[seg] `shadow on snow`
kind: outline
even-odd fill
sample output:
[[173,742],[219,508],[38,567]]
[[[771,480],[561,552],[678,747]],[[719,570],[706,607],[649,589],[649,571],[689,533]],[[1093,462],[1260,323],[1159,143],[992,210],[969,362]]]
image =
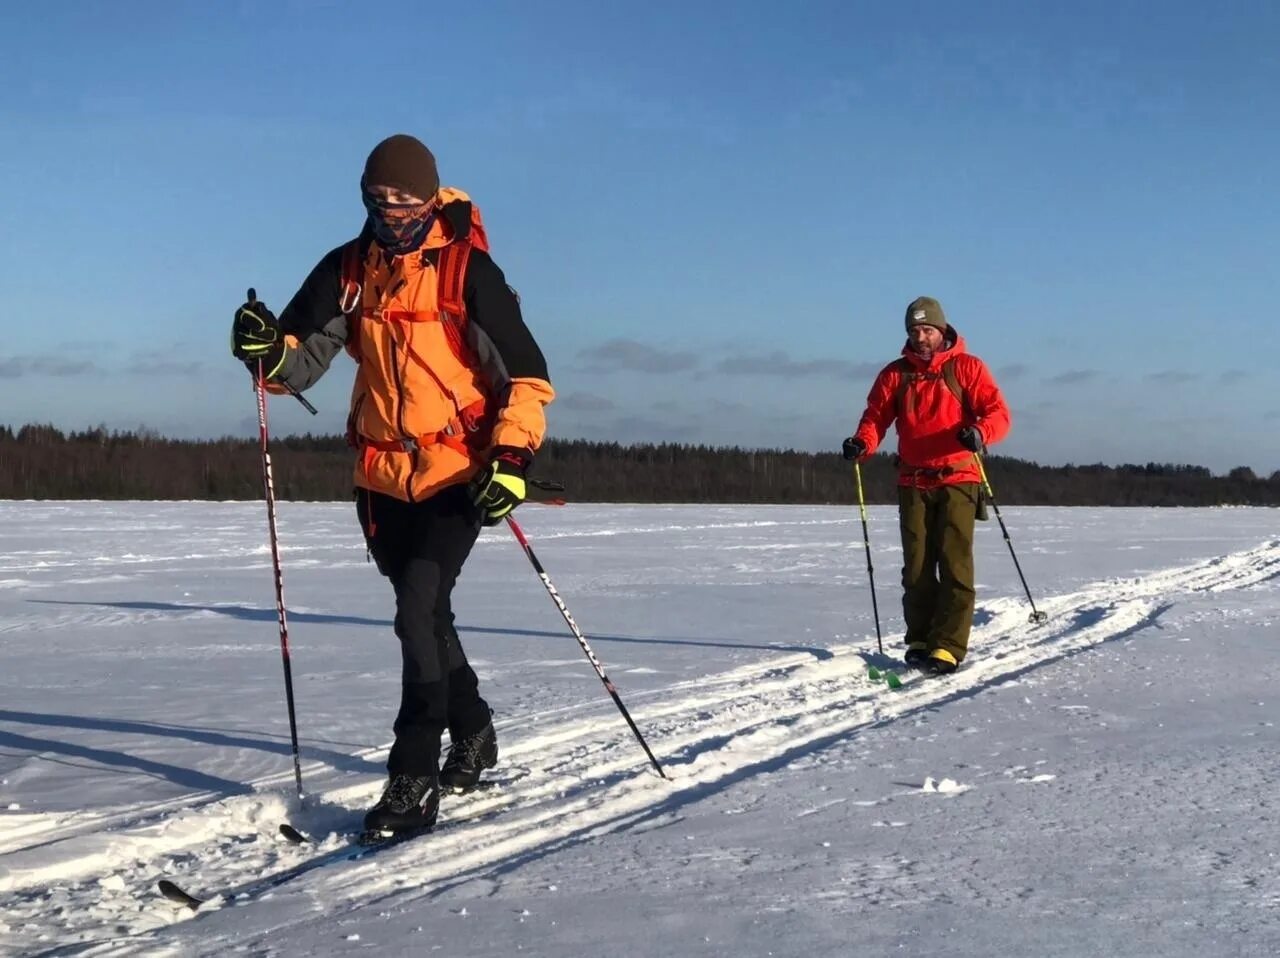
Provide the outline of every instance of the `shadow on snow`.
[[[292,754],[291,743],[241,734],[232,734],[193,727],[141,721],[29,712],[0,709],[0,723],[6,723],[184,739],[206,745],[249,749],[287,756]],[[192,769],[131,755],[127,753],[51,739],[36,738],[0,729],[0,747],[11,747],[37,755],[50,753],[92,761],[108,766],[135,769],[184,787],[230,795],[248,793],[254,789],[248,784],[218,777]],[[378,770],[382,767],[357,755],[303,745],[299,749],[303,760],[320,760],[342,771],[366,772]]]
[[[275,607],[257,608],[235,605],[209,605],[144,601],[119,601],[115,602],[31,599],[35,603],[56,605],[89,606],[137,611],[152,611],[185,614],[193,612],[210,612],[245,621],[276,623],[277,619]],[[670,637],[666,638],[593,634],[586,636],[591,642],[647,645],[759,650],[766,652],[796,652],[809,654],[820,660],[831,659],[833,654],[827,649],[816,646],[747,643],[691,637]],[[315,624],[369,626],[392,630],[392,620],[356,616],[301,612],[286,609],[290,624],[308,623]],[[572,637],[567,630],[556,631],[459,625],[460,633],[484,634],[561,639]]]

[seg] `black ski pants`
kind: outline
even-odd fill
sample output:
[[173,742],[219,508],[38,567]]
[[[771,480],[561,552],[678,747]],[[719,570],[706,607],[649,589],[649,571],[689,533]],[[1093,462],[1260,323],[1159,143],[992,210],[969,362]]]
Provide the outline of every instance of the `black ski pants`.
[[402,655],[401,704],[394,725],[395,739],[388,761],[389,775],[438,776],[441,735],[447,727],[454,742],[482,730],[490,720],[491,711],[479,693],[477,676],[467,661],[454,626],[451,592],[480,531],[480,517],[462,485],[453,485],[424,501],[411,503],[360,488],[357,493],[357,510],[370,550],[380,572],[390,580],[396,596],[395,633],[400,640]]

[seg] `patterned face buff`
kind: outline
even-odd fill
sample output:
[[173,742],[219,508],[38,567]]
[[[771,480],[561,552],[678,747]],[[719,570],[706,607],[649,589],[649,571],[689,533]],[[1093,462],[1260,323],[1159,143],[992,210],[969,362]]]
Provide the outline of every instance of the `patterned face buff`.
[[362,198],[376,242],[391,255],[404,255],[417,249],[427,237],[439,208],[435,198],[425,203],[399,204],[389,202],[367,191],[362,191]]

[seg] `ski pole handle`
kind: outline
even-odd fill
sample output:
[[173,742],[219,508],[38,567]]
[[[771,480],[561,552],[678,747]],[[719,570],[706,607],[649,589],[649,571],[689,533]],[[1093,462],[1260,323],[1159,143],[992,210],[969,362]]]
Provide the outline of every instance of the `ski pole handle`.
[[[312,404],[299,392],[293,387],[286,383],[279,383],[283,388],[298,401],[313,415],[317,415],[319,410]],[[258,301],[256,295],[256,290],[253,286],[247,289],[247,301],[250,306],[256,305]]]
[[534,478],[530,478],[526,480],[528,488],[527,502],[546,505],[561,506],[566,504],[566,500],[563,496],[566,488],[563,482]]

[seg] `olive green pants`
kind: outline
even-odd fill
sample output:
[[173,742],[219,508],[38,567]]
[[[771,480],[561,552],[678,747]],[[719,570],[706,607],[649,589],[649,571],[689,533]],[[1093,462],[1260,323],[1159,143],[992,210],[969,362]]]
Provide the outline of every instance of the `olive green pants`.
[[926,650],[944,649],[960,661],[965,657],[974,612],[975,588],[973,542],[979,485],[975,483],[958,483],[925,490],[904,486],[899,486],[899,517],[904,556],[903,576],[903,606],[908,646],[923,646]]

